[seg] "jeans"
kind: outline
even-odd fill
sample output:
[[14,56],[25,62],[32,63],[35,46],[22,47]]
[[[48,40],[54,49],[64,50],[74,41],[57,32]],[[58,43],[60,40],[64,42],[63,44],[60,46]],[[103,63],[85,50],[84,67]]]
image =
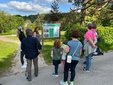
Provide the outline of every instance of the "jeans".
[[92,53],[87,56],[86,57],[86,65],[85,70],[88,70],[89,71],[91,67],[92,61],[93,53]]
[[68,73],[70,69],[71,72],[71,76],[70,81],[74,81],[75,75],[76,74],[75,69],[78,63],[78,60],[72,60],[72,62],[70,63],[65,62],[64,71],[64,81],[65,83],[68,79]]
[[21,51],[20,56],[21,63],[23,66],[24,62],[24,55],[25,55],[23,51]]

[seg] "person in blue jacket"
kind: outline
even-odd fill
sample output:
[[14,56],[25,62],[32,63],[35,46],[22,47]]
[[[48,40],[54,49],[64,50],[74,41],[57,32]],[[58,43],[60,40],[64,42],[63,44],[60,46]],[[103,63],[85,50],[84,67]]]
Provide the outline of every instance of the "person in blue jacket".
[[27,75],[26,73],[28,81],[31,81],[31,74],[32,60],[34,64],[34,74],[37,78],[38,74],[38,60],[39,50],[41,50],[41,45],[39,41],[34,37],[32,37],[32,30],[30,29],[26,29],[26,33],[27,37],[22,40],[22,45],[21,46],[22,50],[25,54],[25,58],[27,59],[27,66],[26,71]]

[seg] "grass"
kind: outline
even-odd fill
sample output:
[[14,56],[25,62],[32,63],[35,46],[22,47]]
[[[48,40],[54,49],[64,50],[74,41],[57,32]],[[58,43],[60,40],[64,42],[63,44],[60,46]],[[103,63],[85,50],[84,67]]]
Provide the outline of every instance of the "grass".
[[99,45],[99,49],[100,47],[102,51],[107,52],[111,50],[113,50],[113,43],[109,44],[104,42],[99,42],[98,47]]
[[6,37],[5,35],[5,37],[10,39],[19,41],[18,37],[16,36],[7,35]]
[[16,34],[16,30],[14,29],[15,30],[11,30],[9,31],[4,33],[0,33],[0,35],[7,35]]
[[0,50],[0,74],[5,71],[7,71],[10,66],[11,68],[12,60],[16,52],[18,45],[19,44],[12,43],[1,41],[0,42],[0,48],[3,48],[1,49]]
[[51,51],[52,45],[44,45],[42,52],[43,53],[43,57],[46,63],[46,64],[50,65],[52,61],[51,57],[50,54],[51,56]]
[[[52,61],[50,55],[51,54],[51,48],[52,48],[55,39],[44,39],[44,46],[43,46],[43,50],[42,51],[45,62],[48,64],[51,64]],[[18,38],[16,36],[3,35],[10,39],[9,39],[18,40]],[[65,37],[64,36],[65,31],[61,31],[61,36],[60,36],[60,39],[62,41],[62,39],[64,39]],[[11,53],[7,53],[7,55],[5,55],[3,54],[3,56],[9,58],[9,55],[12,55]],[[2,58],[0,57],[0,62],[1,62],[1,59],[4,60],[5,58],[2,57]],[[7,46],[5,48],[10,49]],[[41,34],[41,31],[40,31],[40,34]],[[10,33],[7,33],[7,34],[10,34]],[[1,48],[1,45],[0,45],[0,48]],[[4,68],[6,67],[4,66]],[[10,60],[10,59],[7,59]],[[12,52],[13,53],[13,51]],[[5,63],[5,61],[4,62]],[[15,47],[15,46],[14,46]],[[14,49],[15,49],[15,48]],[[1,55],[0,56],[1,56]],[[7,66],[7,65],[6,65]]]

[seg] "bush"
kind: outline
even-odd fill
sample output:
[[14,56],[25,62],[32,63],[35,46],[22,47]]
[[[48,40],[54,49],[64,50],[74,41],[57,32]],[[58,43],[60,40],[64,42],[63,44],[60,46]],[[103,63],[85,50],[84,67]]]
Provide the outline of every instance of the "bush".
[[[106,51],[113,50],[113,28],[109,27],[98,26],[97,28],[97,32],[99,37],[99,41],[98,46],[104,51]],[[72,25],[71,24],[70,29],[69,27],[65,33],[65,37],[69,40],[70,40],[70,34],[73,30],[78,29],[80,30],[81,35],[79,39],[83,44],[84,36],[84,35],[86,31],[86,27],[84,27],[78,24],[74,25],[76,24]]]
[[99,26],[97,29],[97,30],[99,37],[100,41],[99,39],[99,44],[98,44],[102,50],[106,51],[111,50],[113,50],[113,28],[109,27],[105,27]]
[[65,37],[69,40],[71,40],[70,35],[70,34],[72,31],[77,29],[80,30],[80,35],[81,35],[79,39],[83,44],[83,38],[85,37],[83,37],[86,31],[86,28],[82,26],[79,24],[73,24],[75,25],[71,25],[70,28],[67,29],[65,33]]

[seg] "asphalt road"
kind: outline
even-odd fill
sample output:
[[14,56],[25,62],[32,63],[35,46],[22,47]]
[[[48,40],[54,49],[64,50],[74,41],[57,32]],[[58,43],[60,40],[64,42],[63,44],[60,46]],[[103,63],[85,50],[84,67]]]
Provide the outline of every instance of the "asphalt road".
[[[81,59],[76,69],[76,72],[75,85],[113,85],[113,52],[108,52],[101,56],[94,56],[93,59],[93,63],[91,72],[85,72],[82,70],[83,66],[83,59]],[[53,77],[52,75],[53,71],[53,67],[51,64],[50,66],[46,66],[40,67],[39,72],[39,76],[37,77],[32,76],[32,80],[31,82],[27,81],[24,75],[24,71],[16,74],[14,74],[0,78],[0,83],[2,83],[2,85],[60,85],[59,82],[63,77],[63,73],[61,69],[61,65],[59,69],[59,77]]]

